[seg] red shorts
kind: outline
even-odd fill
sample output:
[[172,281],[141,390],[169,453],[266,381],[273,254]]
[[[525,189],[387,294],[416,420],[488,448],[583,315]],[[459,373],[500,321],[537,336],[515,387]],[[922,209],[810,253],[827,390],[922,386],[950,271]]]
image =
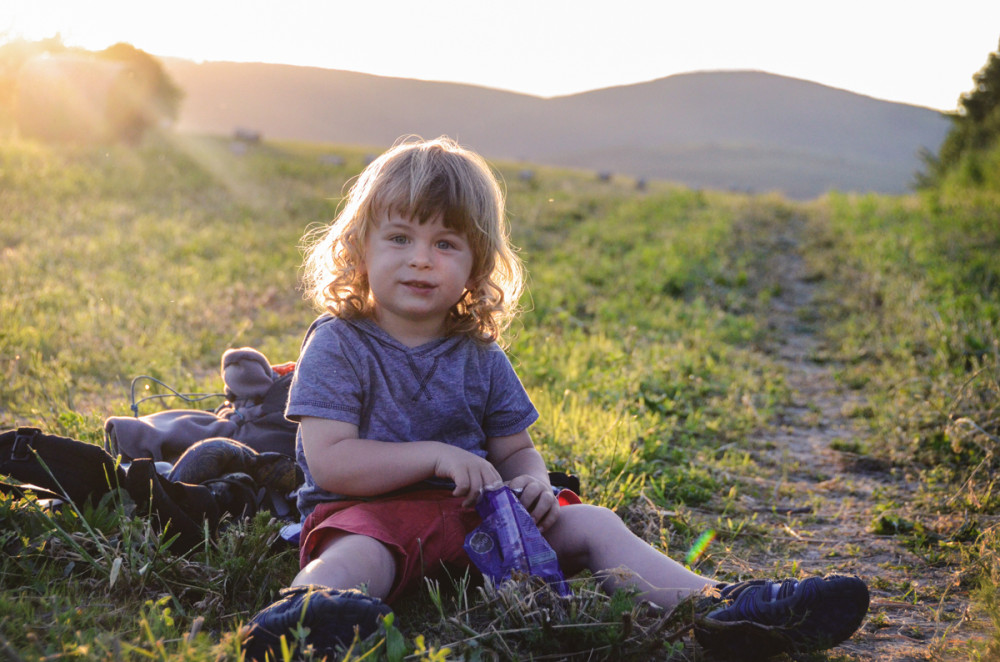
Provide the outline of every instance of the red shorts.
[[300,539],[300,567],[304,567],[324,550],[333,535],[343,532],[368,536],[386,545],[396,560],[396,577],[386,602],[390,603],[425,576],[433,577],[440,572],[443,563],[463,568],[471,563],[463,548],[465,536],[481,523],[481,519],[474,508],[461,506],[464,497],[455,497],[447,490],[425,490],[369,501],[351,500],[322,503],[305,519]]

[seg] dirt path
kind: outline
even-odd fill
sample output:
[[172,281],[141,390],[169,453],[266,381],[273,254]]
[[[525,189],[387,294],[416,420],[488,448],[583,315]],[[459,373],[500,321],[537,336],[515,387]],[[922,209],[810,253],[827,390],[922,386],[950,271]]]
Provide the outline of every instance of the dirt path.
[[847,389],[835,379],[836,366],[818,359],[823,353],[819,313],[813,299],[818,286],[805,280],[802,259],[790,249],[780,260],[782,294],[773,301],[769,322],[777,339],[770,351],[794,393],[792,405],[782,412],[778,427],[757,434],[750,445],[758,449],[753,457],[764,470],[745,487],[755,496],[743,498],[745,507],[760,515],[758,521],[774,531],[774,540],[767,551],[747,559],[761,575],[791,568],[782,563],[795,560],[804,572],[856,574],[868,581],[873,602],[865,626],[850,640],[830,653],[854,660],[932,660],[968,658],[955,649],[982,630],[970,617],[968,587],[962,587],[954,569],[915,554],[906,547],[904,537],[873,534],[872,522],[888,502],[907,504],[916,484],[872,459],[842,450],[871,433],[852,416],[867,406],[859,394]]

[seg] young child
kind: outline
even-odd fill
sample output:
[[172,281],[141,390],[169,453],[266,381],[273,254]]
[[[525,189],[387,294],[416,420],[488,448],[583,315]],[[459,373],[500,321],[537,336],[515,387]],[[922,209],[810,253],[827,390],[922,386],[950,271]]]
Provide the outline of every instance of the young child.
[[326,312],[310,326],[303,343],[287,405],[287,417],[300,423],[296,454],[306,477],[297,502],[305,519],[300,540],[300,571],[278,601],[252,618],[245,646],[249,658],[262,659],[265,651],[280,651],[278,637],[310,629],[305,642],[327,653],[377,629],[378,619],[399,596],[446,563],[469,564],[462,541],[480,521],[473,505],[483,489],[505,483],[515,492],[557,554],[565,575],[591,570],[609,592],[623,587],[668,610],[693,593],[713,593],[719,607],[709,616],[721,624],[718,630],[696,632],[703,646],[723,652],[766,651],[772,639],[758,634],[780,632],[789,643],[772,651],[826,648],[845,640],[858,628],[868,609],[868,590],[858,578],[839,576],[775,582],[761,580],[725,585],[692,572],[632,534],[615,512],[588,504],[560,505],[527,428],[539,417],[499,343],[522,291],[522,268],[508,241],[503,195],[493,172],[482,158],[445,138],[430,141],[404,140],[369,165],[355,182],[336,221],[309,238],[304,273],[307,294]]

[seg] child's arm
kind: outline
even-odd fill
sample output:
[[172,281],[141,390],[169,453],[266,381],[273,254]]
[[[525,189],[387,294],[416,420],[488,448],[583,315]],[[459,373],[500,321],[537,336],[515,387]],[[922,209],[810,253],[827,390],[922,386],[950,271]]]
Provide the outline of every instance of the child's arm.
[[557,519],[559,512],[558,501],[552,491],[545,462],[533,444],[528,431],[524,431],[511,436],[491,438],[487,440],[487,457],[493,464],[512,490],[522,490],[519,499],[531,515],[541,531],[551,526]]
[[392,443],[358,438],[357,425],[323,418],[303,417],[300,422],[303,448],[310,471],[318,486],[329,491],[350,496],[377,496],[434,477],[450,480],[456,484],[454,496],[467,496],[466,505],[474,503],[483,487],[501,483],[500,474],[489,461],[462,449],[436,441],[416,441],[405,443]]

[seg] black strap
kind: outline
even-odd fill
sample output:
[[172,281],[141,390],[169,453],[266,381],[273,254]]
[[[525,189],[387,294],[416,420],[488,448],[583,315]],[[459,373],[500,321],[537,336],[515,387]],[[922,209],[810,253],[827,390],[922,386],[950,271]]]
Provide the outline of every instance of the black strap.
[[41,434],[41,430],[37,428],[27,427],[20,427],[16,429],[14,442],[12,446],[10,460],[19,462],[31,459],[32,455],[31,451],[32,445],[37,435]]

